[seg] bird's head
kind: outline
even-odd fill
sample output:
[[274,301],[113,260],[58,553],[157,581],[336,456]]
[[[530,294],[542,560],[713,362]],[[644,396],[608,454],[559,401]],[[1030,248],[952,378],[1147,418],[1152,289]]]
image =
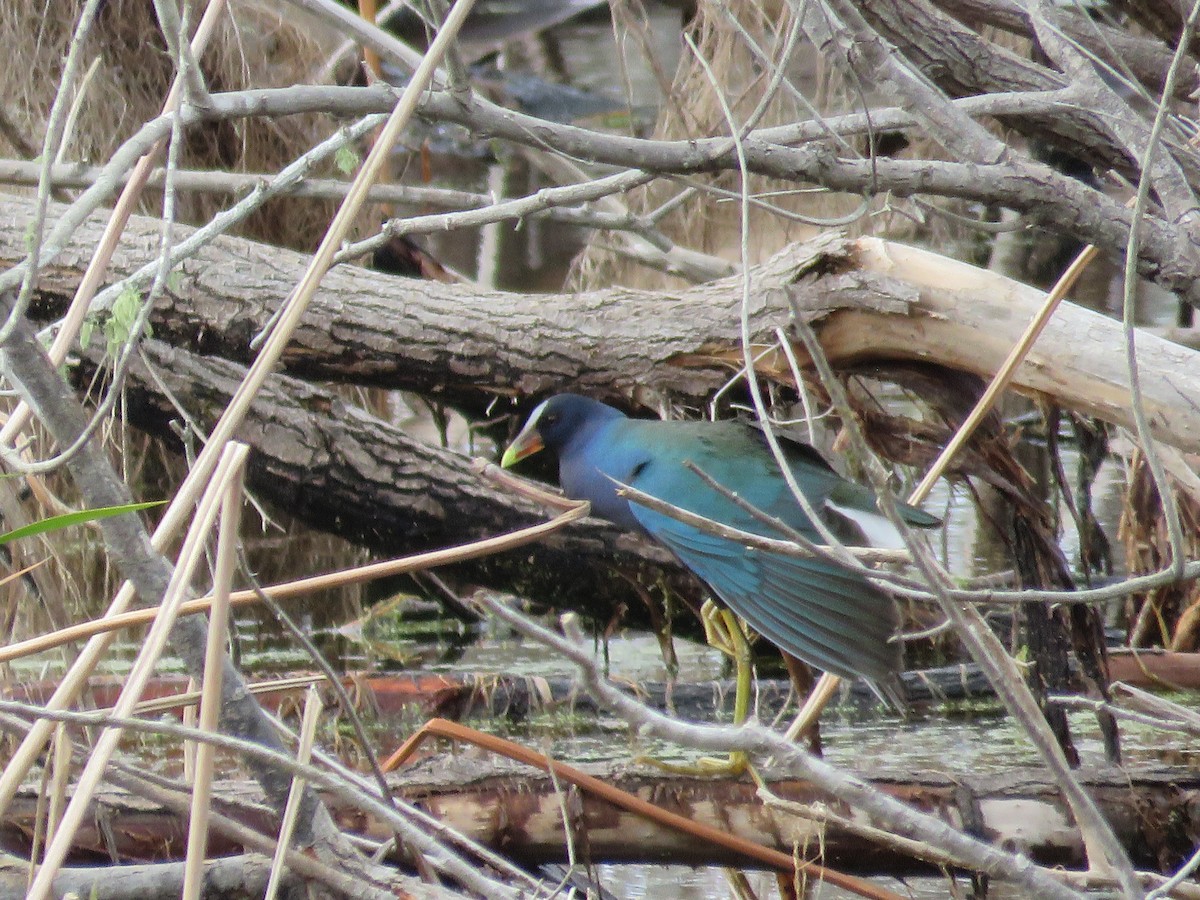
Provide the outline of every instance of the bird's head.
[[572,441],[584,435],[591,427],[609,419],[623,417],[623,412],[593,399],[573,394],[560,394],[552,397],[540,404],[533,412],[520,432],[502,456],[501,467],[506,468],[546,447],[561,455]]

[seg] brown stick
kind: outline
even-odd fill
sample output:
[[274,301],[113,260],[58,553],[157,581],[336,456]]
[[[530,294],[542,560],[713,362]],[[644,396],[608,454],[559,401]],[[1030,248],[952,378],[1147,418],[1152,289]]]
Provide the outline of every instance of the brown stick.
[[394,771],[405,764],[423,741],[432,735],[471,743],[484,749],[534,767],[571,783],[618,807],[645,817],[662,825],[693,835],[699,840],[714,843],[745,855],[783,873],[803,873],[873,900],[903,900],[899,895],[863,879],[848,875],[732,835],[663,809],[618,789],[586,773],[516,743],[443,719],[435,718],[430,720],[399,747],[383,765],[384,772]]

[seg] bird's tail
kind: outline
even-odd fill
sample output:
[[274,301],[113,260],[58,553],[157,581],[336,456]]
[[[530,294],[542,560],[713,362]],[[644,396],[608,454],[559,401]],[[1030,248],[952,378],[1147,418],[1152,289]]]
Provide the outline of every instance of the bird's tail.
[[907,718],[909,710],[906,690],[899,673],[893,673],[886,677],[879,679],[865,679],[866,683],[880,700],[886,705]]

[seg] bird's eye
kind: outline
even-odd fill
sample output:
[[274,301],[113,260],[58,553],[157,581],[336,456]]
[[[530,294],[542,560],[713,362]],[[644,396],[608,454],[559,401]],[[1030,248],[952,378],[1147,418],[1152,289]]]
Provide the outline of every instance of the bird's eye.
[[543,424],[548,425],[553,425],[558,422],[560,417],[558,413],[548,413],[543,419]]

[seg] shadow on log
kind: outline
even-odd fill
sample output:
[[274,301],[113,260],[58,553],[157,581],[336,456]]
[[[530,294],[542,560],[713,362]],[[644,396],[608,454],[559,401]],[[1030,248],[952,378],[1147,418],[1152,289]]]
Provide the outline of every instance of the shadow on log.
[[[256,495],[315,527],[338,535],[389,556],[434,550],[504,533],[551,518],[551,513],[484,480],[466,456],[426,444],[325,390],[285,376],[270,377],[236,437],[252,446],[247,481]],[[647,590],[665,588],[695,606],[703,599],[702,586],[665,551],[645,540],[591,517],[538,542],[456,567],[458,574],[473,583],[495,586],[546,602],[554,608],[582,610],[602,626],[615,619],[648,628],[661,606],[661,593],[650,597]],[[127,377],[124,400],[129,422],[179,448],[171,425],[179,411],[158,385],[163,385],[201,427],[208,429],[227,405],[246,370],[235,363],[204,357],[149,339]],[[75,376],[84,383],[94,374],[95,361],[75,367]],[[696,620],[683,616],[680,631],[700,634]]]

